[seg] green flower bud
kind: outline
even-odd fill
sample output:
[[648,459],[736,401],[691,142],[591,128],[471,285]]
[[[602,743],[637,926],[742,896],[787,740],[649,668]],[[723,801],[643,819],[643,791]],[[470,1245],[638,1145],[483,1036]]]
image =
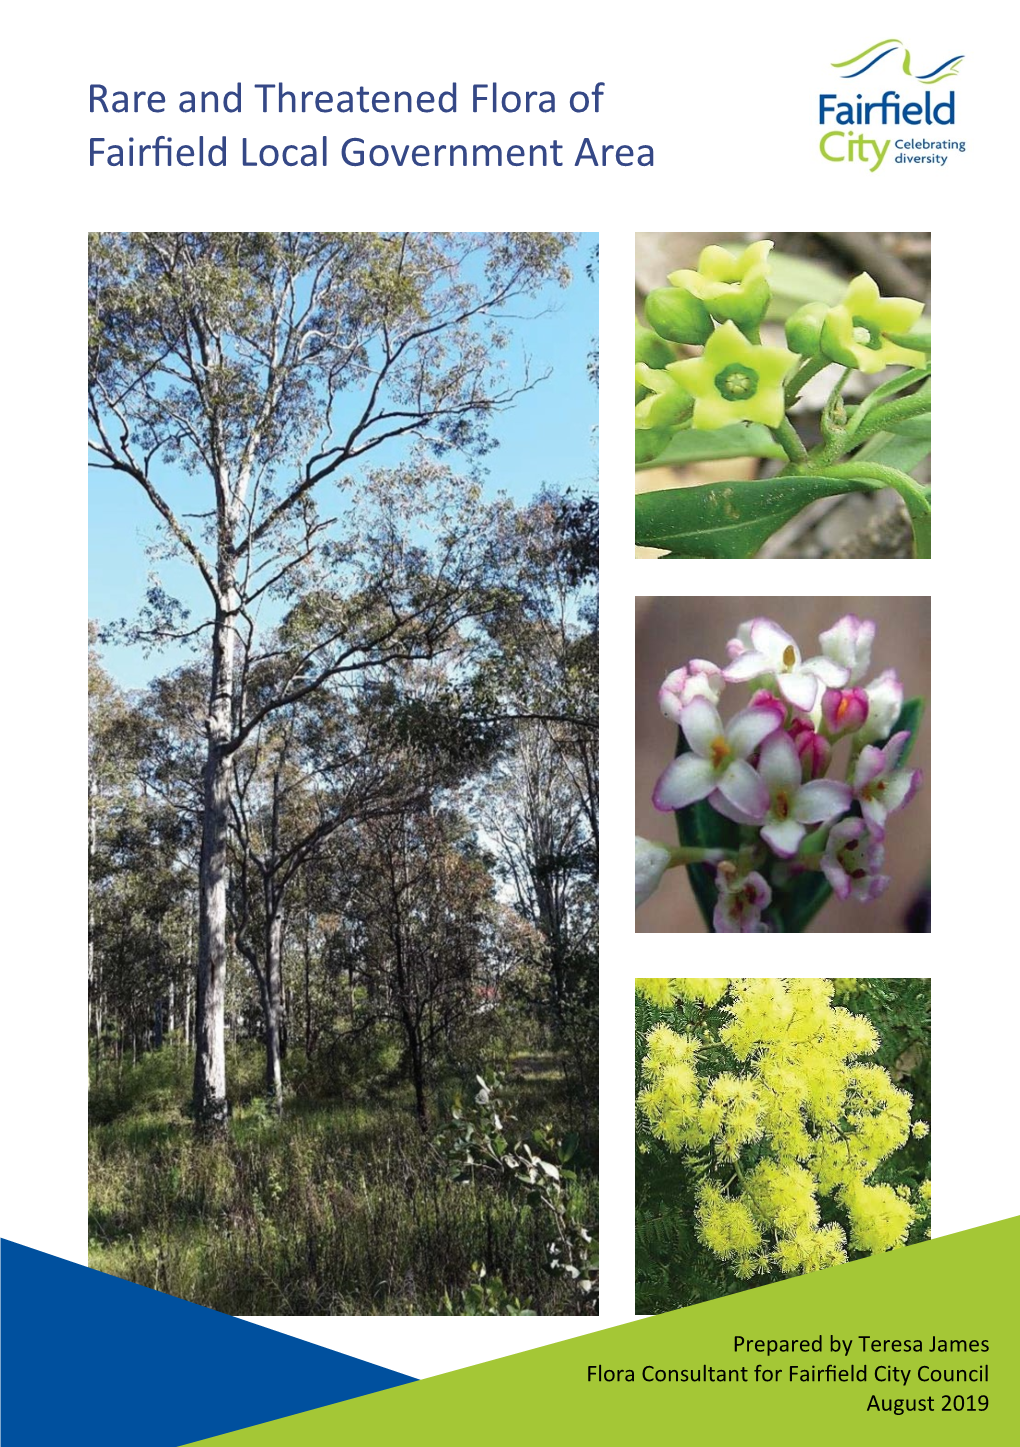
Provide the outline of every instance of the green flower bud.
[[671,362],[677,360],[675,348],[652,330],[643,326],[635,319],[636,336],[635,347],[635,363],[643,363],[653,368],[663,368]]
[[636,383],[647,390],[647,395],[635,406],[635,428],[640,429],[652,429],[676,423],[690,411],[692,399],[682,384],[665,369],[654,369],[643,363],[637,363],[635,369]]
[[667,446],[673,434],[673,429],[669,427],[652,429],[635,430],[635,464],[642,464],[654,460]]
[[708,311],[703,303],[688,291],[668,286],[652,291],[645,300],[645,316],[649,324],[660,336],[674,342],[701,346],[712,333],[712,324]]
[[709,246],[701,252],[697,271],[679,270],[669,275],[671,284],[688,292],[702,301],[711,315],[719,321],[731,320],[742,326],[757,326],[765,316],[771,297],[768,275],[770,270],[767,259],[773,241],[763,240],[750,245],[737,257],[723,247]]
[[821,334],[823,325],[829,309],[824,303],[816,302],[803,305],[790,317],[786,324],[786,338],[791,349],[805,356],[817,356],[821,354]]

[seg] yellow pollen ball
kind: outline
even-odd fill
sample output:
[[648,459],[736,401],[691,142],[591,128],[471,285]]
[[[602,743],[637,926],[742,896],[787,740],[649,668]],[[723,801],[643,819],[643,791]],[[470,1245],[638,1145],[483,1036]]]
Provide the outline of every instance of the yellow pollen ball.
[[783,663],[786,668],[790,668],[794,667],[796,659],[796,654],[792,644],[786,647],[783,654]]

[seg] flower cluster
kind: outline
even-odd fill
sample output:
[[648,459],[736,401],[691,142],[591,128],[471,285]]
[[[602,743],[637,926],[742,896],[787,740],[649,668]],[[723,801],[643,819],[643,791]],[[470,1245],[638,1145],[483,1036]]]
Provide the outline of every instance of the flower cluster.
[[[903,690],[894,670],[886,670],[867,682],[876,629],[872,622],[847,614],[819,636],[819,653],[805,659],[793,637],[771,619],[760,617],[741,624],[728,646],[729,662],[724,667],[698,658],[668,675],[659,692],[659,708],[679,727],[683,747],[655,784],[653,803],[661,812],[681,811],[704,802],[719,816],[740,826],[738,849],[686,852],[683,863],[715,864],[716,901],[713,922],[715,932],[758,932],[769,927],[767,914],[775,893],[810,871],[821,872],[838,898],[870,902],[884,891],[890,880],[882,873],[888,817],[908,804],[921,784],[921,772],[905,766],[912,731],[894,728],[903,707]],[[666,846],[637,839],[637,898],[640,903],[655,890],[671,858]],[[718,710],[724,689],[741,684],[751,687],[750,700],[725,723]],[[845,757],[836,748],[848,740]]]
[[[774,243],[762,239],[745,248],[739,256],[715,244],[702,250],[696,270],[682,269],[669,274],[669,285],[652,291],[644,302],[647,327],[637,326],[635,354],[637,461],[648,462],[660,454],[678,428],[713,429],[747,421],[778,428],[794,395],[787,397],[786,386],[798,365],[808,364],[812,372],[832,363],[871,374],[893,364],[924,368],[927,354],[911,346],[908,334],[921,314],[923,304],[906,298],[883,298],[867,272],[853,278],[838,306],[810,302],[791,316],[786,329],[787,347],[761,344],[758,330],[771,300],[769,253]],[[699,356],[678,358],[674,344],[703,348]]]
[[[661,1010],[675,1011],[682,1031],[663,1021],[647,1033],[638,1106],[651,1136],[698,1168],[702,1178],[697,1188],[696,1229],[699,1240],[743,1281],[757,1275],[805,1273],[847,1261],[849,1252],[876,1254],[904,1244],[912,1225],[930,1212],[930,1181],[916,1191],[871,1180],[873,1175],[909,1138],[927,1135],[927,1122],[911,1122],[911,1095],[895,1086],[884,1067],[860,1061],[878,1050],[879,1038],[868,1017],[832,1005],[832,979],[639,979],[637,993]],[[691,1028],[690,1021],[720,1003],[725,1023]]]

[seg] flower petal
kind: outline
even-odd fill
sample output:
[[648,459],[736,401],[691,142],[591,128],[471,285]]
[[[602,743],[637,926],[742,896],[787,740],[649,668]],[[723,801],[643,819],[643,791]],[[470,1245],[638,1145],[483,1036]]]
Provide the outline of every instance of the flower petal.
[[792,794],[801,787],[802,771],[796,747],[791,737],[785,731],[776,731],[768,737],[762,745],[758,766],[759,775],[765,782],[772,796],[779,790],[785,790]]
[[883,749],[886,773],[891,772],[896,766],[910,738],[910,733],[907,729],[890,736]]
[[850,683],[858,683],[870,665],[871,650],[876,631],[876,624],[870,620],[862,620],[854,614],[847,614],[819,635],[819,642],[826,657],[850,670]]
[[890,876],[870,875],[860,879],[854,880],[852,884],[852,892],[854,897],[862,903],[869,903],[884,893],[891,881]]
[[739,759],[745,759],[769,736],[781,727],[785,718],[785,711],[779,704],[762,704],[747,707],[736,714],[730,721],[726,731],[726,739]]
[[811,673],[800,671],[779,674],[776,679],[780,693],[796,708],[807,713],[814,707],[820,686],[819,680]]
[[655,808],[663,812],[667,812],[683,808],[708,796],[716,786],[716,774],[708,761],[688,753],[673,760],[662,773],[653,790],[652,801]]
[[885,768],[885,758],[884,751],[876,746],[868,744],[862,749],[854,768],[853,785],[856,792],[882,775]]
[[821,656],[816,656],[805,661],[801,666],[803,670],[811,673],[829,688],[841,688],[849,681],[850,669],[828,658]]
[[764,816],[769,804],[768,790],[753,768],[744,759],[734,759],[718,781],[718,788],[728,802],[754,820],[759,822]]
[[921,784],[922,775],[920,770],[910,770],[904,769],[895,771],[887,777],[881,801],[889,813],[894,812],[904,807],[913,798]]
[[885,836],[885,823],[888,812],[884,804],[872,799],[862,799],[860,803],[863,816],[873,839],[879,842],[883,841]]
[[756,826],[761,819],[753,818],[729,803],[718,788],[708,796],[708,803],[722,816],[742,826]]
[[852,791],[848,785],[834,780],[819,779],[802,785],[795,798],[792,811],[794,818],[803,823],[818,823],[846,812],[852,802]]
[[795,856],[805,833],[804,826],[793,819],[777,820],[770,818],[761,831],[761,836],[780,858],[789,859]]
[[754,650],[747,650],[738,655],[723,671],[723,677],[728,682],[744,682],[749,681],[773,670],[773,663],[763,654]]
[[786,666],[798,667],[801,659],[800,651],[791,635],[771,619],[760,617],[753,620],[751,626],[751,638],[753,647],[771,660],[773,667],[784,667],[784,654],[788,648],[793,648],[794,664]]
[[726,735],[718,711],[710,701],[704,698],[695,698],[681,710],[680,726],[689,745],[695,754],[705,758],[710,754],[712,745],[715,739]]
[[826,852],[821,861],[821,868],[836,897],[842,901],[850,897],[852,885],[849,874],[842,866],[837,857]]

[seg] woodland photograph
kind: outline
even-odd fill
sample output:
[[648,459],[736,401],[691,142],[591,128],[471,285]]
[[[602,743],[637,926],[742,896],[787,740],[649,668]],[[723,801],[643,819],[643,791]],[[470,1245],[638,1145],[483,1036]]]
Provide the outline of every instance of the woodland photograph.
[[598,1312],[598,789],[597,236],[568,233],[101,233],[89,237],[88,441],[90,531],[88,829],[89,1265],[233,1315],[572,1315]]

